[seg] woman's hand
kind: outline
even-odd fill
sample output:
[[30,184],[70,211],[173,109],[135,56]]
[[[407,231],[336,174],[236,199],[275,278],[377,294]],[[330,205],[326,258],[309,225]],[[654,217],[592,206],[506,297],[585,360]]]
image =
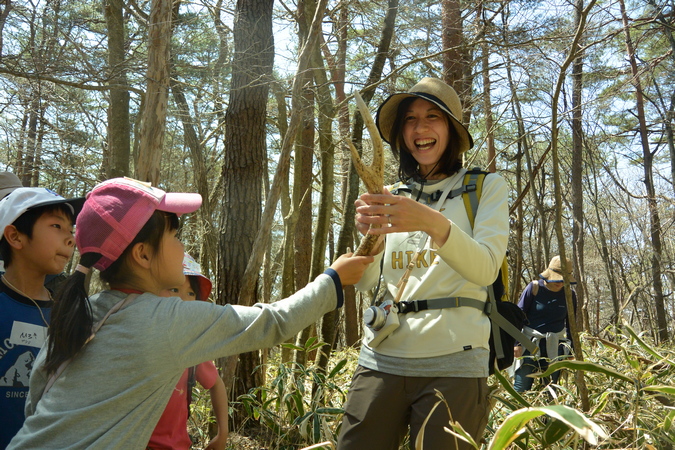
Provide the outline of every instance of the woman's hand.
[[[394,195],[385,190],[384,194],[372,194],[366,193],[361,195],[360,199],[356,201],[357,211],[356,220],[359,231],[365,230],[369,233],[378,235],[396,232],[408,232],[425,231],[438,246],[442,246],[446,241],[449,235],[451,227],[451,222],[439,212],[432,208],[407,197]],[[381,228],[368,228],[371,224],[380,224]]]

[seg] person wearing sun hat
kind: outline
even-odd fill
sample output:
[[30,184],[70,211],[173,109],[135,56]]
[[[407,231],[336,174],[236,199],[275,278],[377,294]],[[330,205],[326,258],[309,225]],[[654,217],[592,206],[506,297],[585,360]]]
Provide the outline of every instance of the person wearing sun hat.
[[0,430],[0,448],[5,448],[11,439],[22,426],[29,380],[34,360],[46,339],[52,307],[52,293],[45,285],[46,276],[62,273],[74,251],[73,224],[85,198],[67,199],[46,188],[17,187],[10,177],[11,190],[0,202],[0,257],[4,263],[4,269],[0,275],[0,409],[4,413]]
[[[528,325],[523,328],[523,333],[534,341],[540,350],[540,354],[532,355],[518,344],[514,349],[514,356],[521,357],[514,366],[514,388],[520,393],[531,389],[534,381],[528,374],[546,371],[550,360],[568,357],[572,348],[571,334],[568,317],[568,310],[565,295],[563,273],[567,270],[567,279],[570,284],[576,283],[573,273],[573,264],[568,259],[563,268],[561,257],[558,255],[552,258],[548,266],[539,276],[539,280],[531,281],[521,295],[518,305],[524,312],[528,320]],[[544,384],[557,383],[560,376],[560,371],[556,371],[548,378],[543,380]],[[572,298],[575,311],[577,301],[576,292],[571,290]]]
[[[268,304],[246,306],[160,297],[163,291],[184,285],[183,263],[184,247],[177,235],[181,215],[197,211],[202,201],[200,194],[166,192],[147,183],[127,178],[115,178],[98,184],[89,192],[76,222],[75,240],[80,254],[79,264],[55,296],[48,340],[35,359],[26,406],[26,421],[9,444],[8,449],[117,448],[144,449],[176,385],[186,368],[214,359],[269,347],[284,341],[342,304],[342,286],[356,283],[373,257],[341,255],[327,270],[290,297]],[[85,286],[86,276],[93,269],[99,270],[99,278],[110,287],[89,297]]]
[[[464,122],[461,102],[455,90],[438,78],[426,77],[404,92],[396,93],[385,99],[378,109],[376,124],[383,139],[389,144],[398,164],[399,183],[390,187],[381,195],[363,194],[357,202],[357,226],[360,232],[384,236],[374,250],[375,260],[356,287],[363,292],[375,288],[382,276],[382,306],[400,300],[399,304],[430,305],[424,300],[463,298],[481,306],[487,299],[487,287],[495,280],[506,251],[508,236],[508,187],[497,173],[485,177],[474,226],[470,224],[462,196],[457,194],[467,171],[463,168],[462,155],[473,147],[473,139]],[[454,304],[458,306],[412,310],[408,308],[389,309],[394,325],[379,330],[366,325],[357,368],[347,398],[338,445],[339,450],[370,448],[397,449],[409,428],[411,444],[421,438],[424,448],[469,449],[470,445],[459,442],[444,430],[450,418],[446,407],[431,409],[438,400],[436,390],[444,395],[453,417],[478,442],[486,425],[490,408],[487,383],[489,352],[490,321],[482,309]],[[428,416],[423,436],[418,435]],[[412,260],[417,251],[421,257]],[[381,226],[369,230],[371,224]]]

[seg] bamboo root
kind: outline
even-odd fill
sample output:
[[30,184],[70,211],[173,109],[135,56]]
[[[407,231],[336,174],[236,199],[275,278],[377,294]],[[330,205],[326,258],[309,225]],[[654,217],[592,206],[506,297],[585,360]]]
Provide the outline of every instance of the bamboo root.
[[[380,194],[383,192],[384,178],[384,145],[374,120],[365,103],[357,91],[355,93],[355,99],[360,112],[371,137],[373,152],[373,158],[370,165],[366,166],[361,159],[357,150],[350,141],[349,144],[353,164],[359,176],[364,183],[368,192],[374,194]],[[366,234],[362,239],[354,255],[368,255],[371,253],[378,241],[378,236],[374,235]],[[371,228],[380,227],[380,225],[371,224]]]

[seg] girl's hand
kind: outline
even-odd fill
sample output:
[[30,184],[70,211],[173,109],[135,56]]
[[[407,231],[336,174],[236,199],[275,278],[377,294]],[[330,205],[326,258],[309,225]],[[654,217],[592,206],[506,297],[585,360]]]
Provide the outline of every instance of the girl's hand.
[[205,450],[225,450],[228,435],[227,431],[225,434],[221,433],[217,435],[209,442],[205,448]]
[[374,258],[371,256],[352,256],[354,253],[346,253],[348,254],[341,255],[330,267],[338,273],[341,282],[343,286],[352,285],[356,283],[360,280],[368,265],[373,262]]

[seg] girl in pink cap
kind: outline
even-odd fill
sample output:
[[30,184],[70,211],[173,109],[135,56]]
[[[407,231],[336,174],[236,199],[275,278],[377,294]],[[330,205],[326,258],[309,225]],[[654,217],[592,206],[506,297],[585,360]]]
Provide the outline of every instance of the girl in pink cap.
[[[7,447],[28,449],[101,448],[144,449],[178,381],[186,368],[214,359],[272,346],[282,342],[342,304],[342,286],[357,282],[373,258],[342,256],[312,282],[288,298],[269,304],[258,304],[251,307],[184,301],[177,297],[161,298],[162,291],[183,284],[183,245],[176,236],[180,215],[194,211],[202,204],[199,194],[169,193],[132,179],[116,178],[97,185],[89,194],[76,223],[76,242],[81,255],[79,264],[56,297],[48,341],[35,359],[26,406],[26,422]],[[88,298],[84,279],[92,267],[100,270],[100,278],[111,287]]]

